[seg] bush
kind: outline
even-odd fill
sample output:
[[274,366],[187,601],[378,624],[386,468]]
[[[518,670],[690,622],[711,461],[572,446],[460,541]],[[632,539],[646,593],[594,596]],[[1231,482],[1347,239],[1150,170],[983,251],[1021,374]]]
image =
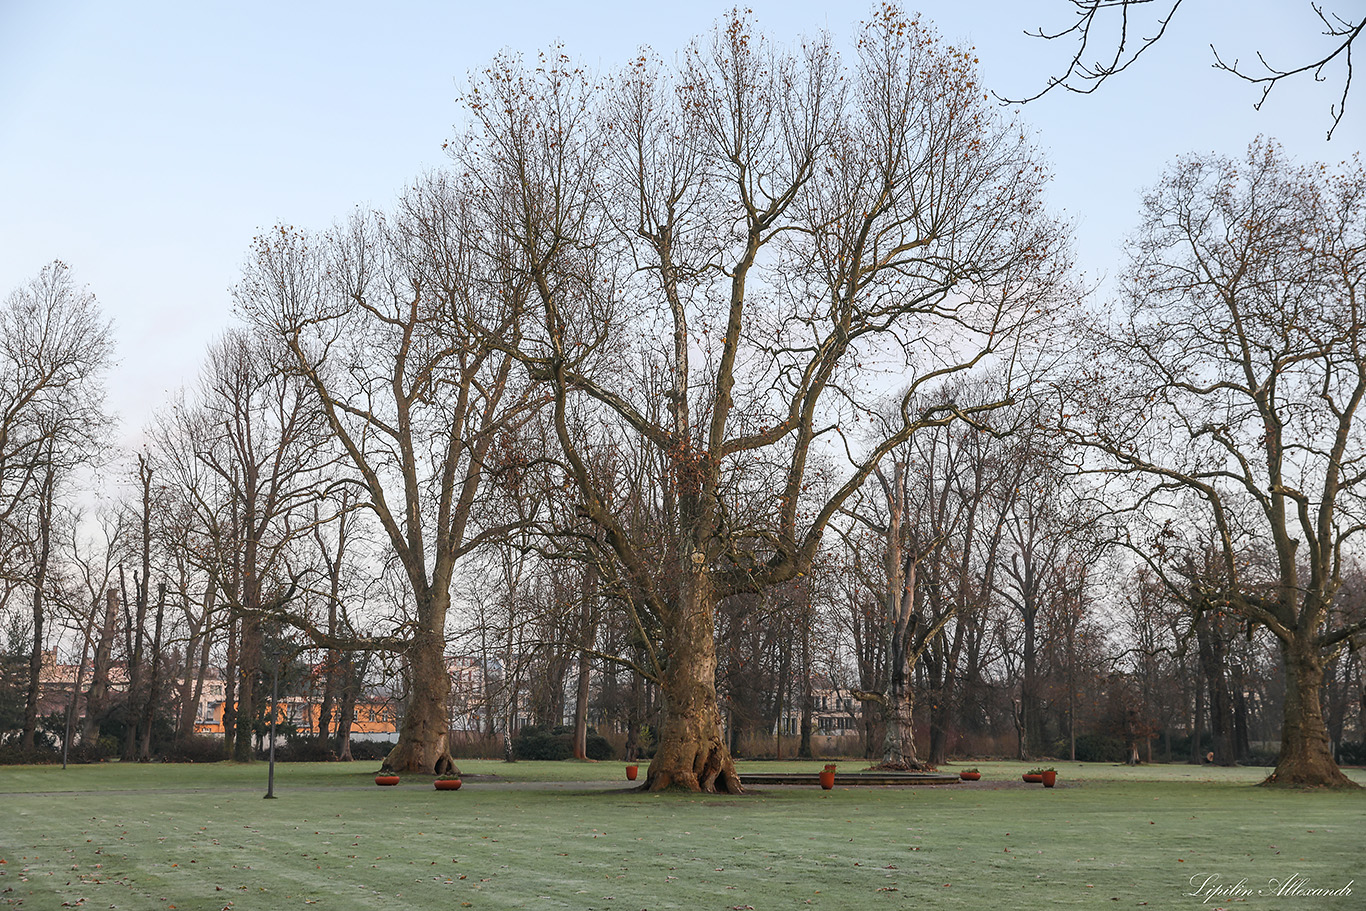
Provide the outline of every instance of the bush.
[[1366,741],[1359,741],[1355,742],[1342,742],[1339,746],[1337,753],[1337,760],[1340,765],[1366,765]]
[[612,760],[619,755],[608,740],[600,734],[590,731],[586,738],[586,754],[589,759],[601,761]]
[[[1104,762],[1117,763],[1126,761],[1127,755],[1123,741],[1115,736],[1099,734],[1083,734],[1076,737],[1076,760],[1080,762]],[[1067,755],[1066,749],[1059,755]]]
[[454,759],[504,759],[504,743],[501,734],[491,735],[466,731],[451,732],[449,740],[449,751]]
[[383,741],[363,739],[352,739],[350,743],[352,760],[359,761],[383,760],[393,748],[393,744]]
[[[532,724],[521,729],[512,741],[514,759],[522,760],[539,760],[558,761],[573,758],[573,730],[560,725],[547,731]],[[586,757],[593,760],[609,760],[617,757],[617,751],[607,739],[590,729],[586,738]]]
[[568,759],[572,756],[570,737],[555,734],[533,725],[528,725],[520,730],[513,739],[512,744],[514,758],[521,760],[543,760],[556,761]]
[[104,761],[113,758],[117,755],[120,746],[118,740],[110,735],[103,735],[94,743],[80,742],[70,750],[69,761],[79,763],[91,763]]
[[30,750],[23,750],[17,742],[8,743],[0,747],[0,765],[29,764],[52,764],[61,762],[61,753],[49,742],[44,742],[40,736],[36,741],[34,749]]
[[[283,746],[277,745],[275,755],[276,762],[316,762],[337,761],[337,756],[332,747],[330,738],[318,737],[312,735],[286,734],[286,742]],[[268,758],[269,754],[268,749],[262,753],[261,758]]]
[[[188,734],[166,748],[162,753],[161,759],[170,762],[199,763],[217,762],[227,759],[224,740],[219,737],[197,734]],[[101,737],[101,746],[106,739],[113,739]],[[115,751],[111,749],[110,756]]]
[[1278,764],[1280,756],[1279,749],[1257,749],[1253,748],[1237,762],[1241,765],[1248,766],[1260,766],[1273,767]]

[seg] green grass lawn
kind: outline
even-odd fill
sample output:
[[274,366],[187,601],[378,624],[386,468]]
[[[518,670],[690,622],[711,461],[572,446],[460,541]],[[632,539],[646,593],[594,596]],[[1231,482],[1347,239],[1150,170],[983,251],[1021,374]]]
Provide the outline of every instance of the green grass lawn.
[[[263,801],[266,766],[229,764],[0,767],[0,908],[232,909],[570,908],[575,909],[828,909],[1148,908],[1353,909],[1366,906],[1366,793],[1287,792],[1254,787],[1267,770],[1059,764],[1059,788],[1015,787],[1024,763],[979,763],[986,784],[904,788],[766,788],[743,798],[625,791],[623,764],[460,762],[469,780],[460,792],[435,793],[428,778],[410,777],[393,789],[373,786],[374,763],[277,765],[277,801]],[[1352,889],[1340,897],[1270,895],[1293,876],[1307,881],[1307,888]],[[1246,896],[1191,895],[1207,877],[1226,888],[1246,879]],[[744,770],[815,771],[822,763],[742,763]]]

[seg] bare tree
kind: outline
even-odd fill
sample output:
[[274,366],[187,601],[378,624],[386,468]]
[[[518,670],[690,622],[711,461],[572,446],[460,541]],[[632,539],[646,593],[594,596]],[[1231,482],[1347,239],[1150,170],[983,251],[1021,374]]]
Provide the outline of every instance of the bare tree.
[[[310,506],[319,498],[324,481],[320,471],[326,460],[317,405],[311,389],[280,367],[280,351],[272,341],[239,329],[228,332],[208,350],[205,368],[193,397],[160,415],[151,433],[156,449],[146,471],[164,470],[182,509],[192,511],[195,528],[183,544],[195,546],[191,556],[207,573],[205,596],[227,608],[235,625],[232,756],[241,762],[252,759],[251,730],[260,710],[259,693],[263,618],[290,586],[289,557],[315,520]],[[144,559],[138,602],[140,614],[150,604],[149,561]]]
[[[1109,470],[1132,482],[1127,545],[1196,610],[1225,610],[1271,632],[1280,644],[1288,678],[1280,758],[1269,783],[1353,787],[1333,761],[1320,703],[1325,662],[1362,637],[1366,623],[1346,620],[1336,601],[1353,543],[1366,525],[1362,401],[1366,394],[1366,323],[1361,296],[1366,270],[1366,172],[1358,161],[1335,168],[1294,166],[1273,141],[1257,140],[1242,160],[1196,155],[1179,159],[1145,200],[1143,222],[1131,253],[1125,321],[1101,335],[1089,394],[1065,405],[1077,441],[1097,448],[1112,460]],[[1189,533],[1175,507],[1193,509],[1213,537],[1218,572],[1193,572],[1202,535]],[[1273,558],[1249,562],[1245,556],[1261,550]],[[1086,392],[1084,381],[1068,388]]]
[[101,376],[112,356],[112,339],[92,294],[76,286],[67,265],[55,260],[25,287],[11,293],[0,308],[0,569],[9,583],[21,585],[30,595],[32,648],[21,746],[31,750],[34,744],[51,572],[56,558],[54,526],[60,504],[78,467],[97,458],[109,420],[104,413]]
[[[885,6],[862,28],[857,63],[846,71],[823,36],[790,51],[771,45],[739,14],[688,48],[672,72],[644,54],[601,90],[560,53],[547,54],[535,70],[500,58],[475,81],[467,101],[477,124],[454,145],[460,165],[482,182],[485,234],[505,241],[517,271],[534,291],[540,322],[516,345],[508,344],[553,398],[556,433],[581,510],[598,526],[622,591],[659,623],[663,645],[657,668],[668,711],[645,787],[740,791],[741,785],[721,733],[715,686],[715,616],[719,600],[779,584],[811,570],[826,526],[886,453],[920,429],[962,411],[952,402],[920,412],[918,392],[992,360],[1010,362],[1027,325],[1053,311],[1065,234],[1041,209],[1045,169],[1021,131],[1000,120],[981,91],[971,54],[947,47],[926,27]],[[664,517],[657,551],[632,538],[589,469],[570,419],[582,408],[652,453],[660,468]],[[874,365],[902,374],[909,387],[885,436],[863,446],[853,435],[877,380]],[[651,417],[649,377],[662,377],[665,414]]]
[[[1077,47],[1061,76],[1051,77],[1045,87],[1031,96],[1003,101],[1023,104],[1037,99],[1057,88],[1081,94],[1094,93],[1105,80],[1127,69],[1166,34],[1184,0],[1066,0],[1073,6],[1074,21],[1064,29],[1036,29],[1030,35],[1048,40],[1071,40]],[[1331,123],[1326,136],[1330,139],[1345,114],[1353,73],[1352,48],[1366,28],[1366,16],[1341,15],[1322,3],[1308,3],[1319,23],[1327,43],[1321,54],[1313,59],[1293,62],[1287,69],[1271,62],[1276,55],[1257,52],[1258,67],[1249,69],[1236,58],[1229,60],[1210,44],[1214,67],[1261,88],[1261,97],[1254,107],[1259,110],[1273,89],[1290,78],[1309,76],[1316,82],[1328,82],[1325,73],[1335,66],[1340,69],[1341,92],[1337,102],[1330,107]]]
[[474,330],[479,325],[515,344],[522,296],[518,280],[505,280],[499,260],[479,255],[477,232],[468,224],[472,203],[459,179],[433,175],[410,188],[394,216],[360,215],[325,236],[311,237],[283,228],[260,237],[235,296],[253,321],[280,340],[289,352],[290,368],[313,390],[331,434],[337,440],[395,557],[400,563],[415,606],[403,627],[373,643],[404,651],[411,688],[398,743],[384,762],[388,770],[450,772],[448,701],[450,686],[444,652],[452,579],[460,560],[506,528],[486,483],[488,458],[499,435],[518,419],[528,403],[512,376],[512,359]]

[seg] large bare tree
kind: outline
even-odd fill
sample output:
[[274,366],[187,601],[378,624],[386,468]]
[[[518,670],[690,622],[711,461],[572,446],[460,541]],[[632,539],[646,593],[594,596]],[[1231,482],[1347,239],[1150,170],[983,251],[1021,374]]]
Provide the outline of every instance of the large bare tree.
[[[925,425],[950,419],[960,408],[951,401],[922,411],[919,393],[951,376],[994,362],[1010,364],[1027,326],[1052,311],[1063,270],[1065,232],[1042,211],[1046,168],[1020,128],[1002,120],[979,84],[973,54],[945,45],[929,27],[885,5],[860,30],[856,62],[845,68],[824,35],[789,49],[773,45],[739,13],[690,46],[670,68],[645,53],[601,87],[556,51],[533,67],[502,57],[475,79],[466,99],[475,125],[452,145],[461,169],[482,183],[483,236],[497,238],[534,294],[540,320],[512,349],[551,396],[567,484],[576,490],[583,513],[598,525],[623,599],[656,622],[662,640],[657,667],[668,709],[645,787],[738,791],[741,785],[720,728],[715,686],[715,616],[720,599],[767,589],[811,570],[825,527],[885,454]],[[657,548],[631,536],[593,473],[574,428],[586,412],[654,455],[664,513]],[[907,388],[884,435],[867,443],[858,427],[888,386]]]
[[453,578],[461,558],[503,532],[514,509],[499,514],[490,491],[488,459],[500,434],[507,433],[527,406],[509,356],[474,329],[479,325],[515,344],[522,298],[516,279],[504,280],[501,258],[482,256],[470,218],[469,190],[457,177],[433,176],[419,181],[402,198],[394,214],[362,213],[330,232],[315,237],[283,227],[258,238],[236,297],[254,323],[275,335],[287,349],[290,368],[309,385],[365,499],[401,569],[413,601],[411,615],[399,626],[364,643],[399,650],[405,655],[410,690],[399,739],[383,765],[394,771],[446,772],[454,769],[448,743],[450,683],[445,659],[446,627]]
[[[1257,140],[1242,159],[1195,155],[1179,159],[1147,196],[1127,275],[1128,309],[1121,324],[1103,331],[1090,368],[1105,375],[1069,387],[1091,394],[1066,406],[1078,441],[1102,449],[1112,470],[1133,483],[1127,541],[1174,593],[1198,611],[1229,611],[1272,633],[1280,644],[1287,678],[1280,759],[1269,783],[1353,787],[1333,762],[1321,706],[1325,661],[1363,640],[1366,623],[1346,620],[1336,600],[1358,536],[1366,527],[1366,437],[1362,409],[1366,382],[1366,172],[1358,160],[1337,167],[1294,165],[1272,141]],[[1207,536],[1214,540],[1213,566],[1202,551]],[[1193,529],[1179,508],[1197,511]],[[1257,551],[1274,555],[1268,560],[1248,560]]]

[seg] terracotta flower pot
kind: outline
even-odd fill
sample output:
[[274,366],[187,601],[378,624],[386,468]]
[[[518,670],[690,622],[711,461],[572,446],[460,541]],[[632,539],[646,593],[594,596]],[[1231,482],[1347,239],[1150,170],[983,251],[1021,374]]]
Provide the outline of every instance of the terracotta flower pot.
[[1057,773],[1054,771],[1045,771],[1042,776],[1042,782],[1046,788],[1052,788],[1055,786]]
[[1042,783],[1044,779],[1042,774],[1036,773],[1026,773],[1022,775],[1023,781],[1029,783]]
[[459,790],[462,785],[462,781],[458,778],[454,779],[435,779],[434,786],[436,790]]
[[835,776],[835,771],[832,769],[826,769],[819,772],[819,778],[821,789],[829,790],[833,788]]
[[386,775],[382,774],[375,777],[375,784],[381,786],[395,786],[399,784],[400,780],[400,776],[396,775]]
[[625,769],[626,778],[631,781],[635,781],[638,776],[638,764],[628,764]]
[[960,772],[960,779],[967,781],[976,781],[981,779],[981,772],[971,771],[964,771]]

